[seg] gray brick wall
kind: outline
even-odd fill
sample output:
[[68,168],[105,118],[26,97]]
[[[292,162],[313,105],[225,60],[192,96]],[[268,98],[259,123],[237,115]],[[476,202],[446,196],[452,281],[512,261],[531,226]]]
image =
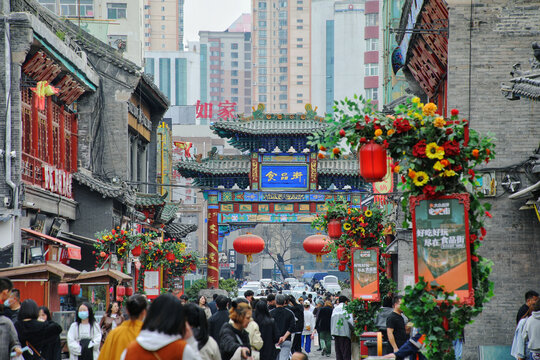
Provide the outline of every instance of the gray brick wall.
[[[469,32],[469,22],[471,10],[469,2],[449,1],[449,16],[450,20],[448,94],[449,108],[459,108],[463,116],[470,119],[472,128],[484,133],[491,132],[497,139],[496,143],[497,159],[489,167],[503,168],[526,160],[539,145],[540,135],[540,114],[535,108],[537,103],[524,100],[510,102],[501,95],[500,84],[510,79],[509,73],[513,64],[521,63],[524,68],[528,68],[528,59],[532,57],[531,42],[540,40],[540,11],[540,2],[519,0],[507,1],[493,0],[480,3],[474,1],[472,39]],[[513,339],[517,309],[524,302],[523,295],[529,289],[540,290],[538,275],[540,248],[540,226],[533,211],[518,211],[524,200],[510,201],[499,185],[496,199],[491,197],[493,219],[487,221],[488,234],[480,253],[494,261],[492,280],[495,286],[495,296],[474,323],[466,328],[465,359],[477,359],[478,345],[510,345]],[[497,171],[499,184],[504,171]],[[525,176],[521,174],[522,181],[527,185]]]

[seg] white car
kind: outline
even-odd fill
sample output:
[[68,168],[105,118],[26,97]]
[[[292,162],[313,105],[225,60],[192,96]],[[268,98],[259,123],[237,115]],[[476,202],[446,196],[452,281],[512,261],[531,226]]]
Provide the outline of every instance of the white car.
[[263,287],[267,287],[272,281],[272,279],[261,279],[260,282]]
[[341,288],[338,282],[337,276],[329,275],[324,277],[322,281],[322,285],[326,290],[327,291],[333,294],[336,294],[337,292],[341,292]]
[[238,292],[238,295],[243,297],[244,296],[244,292],[249,290],[253,291],[255,295],[259,295],[261,292],[264,293],[264,289],[260,286],[259,282],[248,282],[248,283],[240,288]]

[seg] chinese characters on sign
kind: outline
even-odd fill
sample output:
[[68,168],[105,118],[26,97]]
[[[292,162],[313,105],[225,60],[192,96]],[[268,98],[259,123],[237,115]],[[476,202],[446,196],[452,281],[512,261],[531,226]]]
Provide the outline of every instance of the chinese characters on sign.
[[63,170],[47,165],[43,165],[42,170],[43,178],[43,182],[42,187],[46,190],[68,197],[68,198],[72,198],[72,175]]
[[268,189],[278,190],[281,189],[290,189],[307,190],[308,186],[308,165],[278,165],[262,164],[260,174],[261,190]]
[[[234,119],[236,116],[236,107],[237,103],[226,100],[225,102],[219,102],[218,106],[217,117],[218,119],[225,120]],[[207,119],[212,119],[214,114],[213,109],[214,104],[210,103],[202,103],[199,99],[196,104],[196,118]]]
[[467,245],[468,241],[468,197],[465,193],[436,199],[425,199],[421,197],[411,198],[411,209],[413,224],[413,233],[415,256],[415,271],[416,279],[422,276],[427,283],[434,283],[444,286],[446,291],[454,291],[460,301],[469,301],[472,287],[471,283],[470,252]]
[[379,276],[378,272],[379,262],[379,250],[376,248],[365,249],[355,248],[352,252],[352,261],[353,271],[351,275],[352,277],[352,292],[353,298],[360,298],[367,301],[380,301],[379,284]]

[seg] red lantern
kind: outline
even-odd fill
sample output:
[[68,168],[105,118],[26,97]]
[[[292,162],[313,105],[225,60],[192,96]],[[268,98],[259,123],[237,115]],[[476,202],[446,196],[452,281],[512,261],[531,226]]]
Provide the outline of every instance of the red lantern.
[[175,260],[176,258],[174,254],[175,253],[169,252],[168,252],[166,256],[167,261],[171,262]]
[[344,272],[346,270],[346,266],[345,264],[341,264],[340,266],[339,264],[338,270],[342,272]]
[[195,263],[191,263],[189,267],[191,271],[196,271],[197,268]]
[[343,246],[339,246],[336,253],[337,257],[340,262],[341,263],[343,259],[346,259],[346,251],[347,251],[345,247]]
[[133,256],[135,257],[139,257],[141,255],[142,251],[142,249],[140,245],[135,247],[131,250]]
[[328,235],[332,238],[340,238],[342,234],[342,225],[340,220],[336,219],[333,219],[329,221],[328,226]]
[[69,292],[68,285],[67,283],[59,283],[58,286],[58,294],[59,296],[63,296],[68,295]]
[[71,287],[71,294],[74,295],[79,295],[80,293],[81,288],[80,284],[72,284]]
[[330,241],[328,237],[320,234],[316,234],[318,235],[313,235],[309,236],[304,240],[303,245],[305,251],[311,254],[316,255],[316,262],[322,262],[322,255],[329,254],[330,250],[327,245]]
[[262,252],[265,246],[264,241],[261,237],[250,233],[240,236],[234,240],[233,245],[234,249],[239,253],[247,256],[247,261],[250,262],[252,261],[252,255]]
[[126,296],[130,296],[133,295],[133,287],[129,287],[131,286],[127,287],[126,288]]
[[371,142],[361,147],[359,151],[359,155],[360,175],[368,182],[378,182],[383,180],[387,172],[387,154],[385,149],[377,143]]
[[125,292],[126,288],[124,286],[120,285],[119,286],[118,285],[116,289],[117,295],[118,296],[124,296],[125,294]]

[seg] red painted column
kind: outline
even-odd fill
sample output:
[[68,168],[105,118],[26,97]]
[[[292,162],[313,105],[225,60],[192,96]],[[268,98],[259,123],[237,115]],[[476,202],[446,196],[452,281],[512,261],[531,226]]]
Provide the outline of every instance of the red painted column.
[[32,127],[31,125],[32,131],[32,142],[31,146],[33,149],[33,155],[35,158],[39,158],[39,112],[37,108],[38,103],[38,99],[36,95],[32,93],[32,108],[31,113]]
[[58,168],[66,170],[65,169],[65,159],[66,155],[65,142],[65,116],[63,107],[61,107],[59,113],[59,137],[58,135],[59,141],[59,162],[57,166]]
[[46,103],[47,108],[46,112],[47,118],[47,162],[52,165],[54,163],[53,150],[53,105],[52,98],[53,97],[49,96],[45,99],[47,100],[47,105]]
[[207,240],[207,288],[212,289],[210,288],[219,289],[219,281],[218,244],[218,215],[219,211],[218,196],[218,192],[210,191],[207,199],[208,203]]

